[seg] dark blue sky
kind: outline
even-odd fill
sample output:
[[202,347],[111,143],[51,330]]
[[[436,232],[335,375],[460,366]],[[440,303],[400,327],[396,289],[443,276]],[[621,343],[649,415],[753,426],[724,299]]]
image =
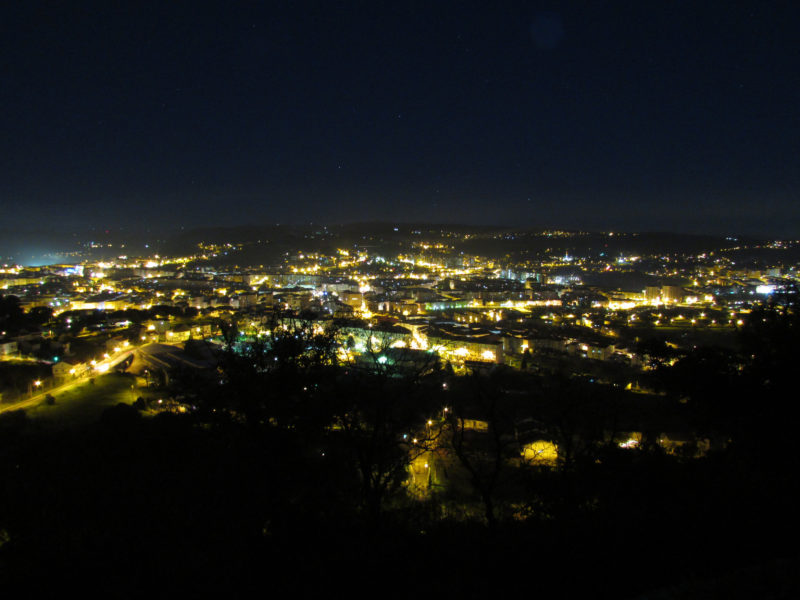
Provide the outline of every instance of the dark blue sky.
[[795,2],[399,2],[328,2],[200,2],[4,3],[0,11],[0,127],[0,188],[5,226],[177,224],[181,225],[363,220],[438,221],[567,227],[761,233],[790,236],[800,233],[800,10]]

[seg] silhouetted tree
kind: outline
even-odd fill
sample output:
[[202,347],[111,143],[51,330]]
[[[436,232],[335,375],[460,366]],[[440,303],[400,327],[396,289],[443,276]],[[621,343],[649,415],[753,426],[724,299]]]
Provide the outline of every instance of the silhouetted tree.
[[376,374],[352,375],[338,386],[335,397],[329,399],[334,402],[334,419],[331,440],[340,445],[355,463],[359,475],[360,489],[359,496],[362,510],[369,522],[377,522],[388,498],[398,491],[408,476],[409,465],[418,457],[434,448],[438,431],[427,426],[429,418],[438,409],[427,396],[411,393],[402,382],[391,382]]
[[517,397],[504,393],[497,376],[484,376],[474,375],[457,381],[449,395],[450,401],[444,412],[444,434],[441,439],[445,449],[453,454],[468,474],[469,482],[483,504],[484,516],[488,525],[494,529],[498,520],[497,507],[499,491],[508,483],[513,470],[509,461],[522,455],[516,429],[518,422],[523,418]]

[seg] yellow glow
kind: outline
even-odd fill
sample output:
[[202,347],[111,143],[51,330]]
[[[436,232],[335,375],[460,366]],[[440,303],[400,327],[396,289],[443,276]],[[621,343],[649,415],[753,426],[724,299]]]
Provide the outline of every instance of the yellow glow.
[[613,310],[626,310],[631,309],[637,306],[637,303],[633,301],[610,301],[608,307]]
[[633,432],[627,440],[618,444],[620,448],[628,449],[635,448],[639,445],[642,439],[642,435],[641,432]]
[[551,442],[543,440],[539,440],[527,444],[523,447],[522,456],[526,462],[547,466],[554,466],[558,458],[558,450],[557,446]]

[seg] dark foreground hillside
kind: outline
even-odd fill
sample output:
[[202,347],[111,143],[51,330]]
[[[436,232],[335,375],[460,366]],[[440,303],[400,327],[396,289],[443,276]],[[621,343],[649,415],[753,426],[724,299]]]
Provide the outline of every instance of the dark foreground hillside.
[[[666,395],[657,414],[639,422],[613,390],[547,375],[527,376],[503,373],[450,380],[450,386],[335,371],[287,359],[278,370],[254,370],[232,354],[224,384],[196,392],[197,411],[146,416],[127,404],[109,408],[97,423],[54,430],[18,411],[0,417],[0,577],[4,589],[37,593],[84,589],[124,597],[147,593],[316,594],[399,597],[439,595],[470,597],[529,596],[619,598],[798,598],[797,507],[800,491],[796,460],[795,381],[797,324],[794,316],[762,312],[743,334],[743,358],[736,364],[719,360],[720,353],[697,352],[660,375],[678,390],[673,403]],[[717,440],[705,451],[668,452],[645,435],[637,448],[623,448],[605,433],[619,417],[630,427],[657,427],[659,418]],[[554,465],[527,466],[507,448],[524,434],[522,422],[543,439],[557,440],[562,456]],[[485,432],[467,431],[463,425],[468,414],[489,424]],[[410,488],[408,475],[432,468],[424,487]],[[417,438],[427,433],[431,446],[411,461]],[[420,422],[420,407],[439,418]],[[404,434],[416,421],[419,433]],[[510,414],[514,427],[503,432]]]
[[79,584],[117,594],[171,589],[187,592],[259,590],[278,594],[332,591],[393,597],[433,593],[455,594],[471,597],[545,592],[556,597],[634,597],[661,586],[697,586],[708,580],[737,582],[735,587],[749,597],[787,597],[778,591],[797,582],[784,565],[795,557],[796,474],[728,453],[684,464],[662,455],[627,454],[581,474],[592,482],[571,481],[569,485],[592,485],[595,507],[570,506],[569,498],[546,519],[501,522],[492,530],[475,521],[441,519],[431,501],[387,511],[379,522],[368,521],[353,507],[346,465],[323,469],[286,435],[254,436],[237,428],[199,429],[185,419],[168,415],[146,420],[122,407],[108,412],[101,424],[85,430],[39,435],[23,422],[4,418],[2,444],[2,491],[3,545],[0,549],[0,574],[6,584],[31,591],[72,588]]

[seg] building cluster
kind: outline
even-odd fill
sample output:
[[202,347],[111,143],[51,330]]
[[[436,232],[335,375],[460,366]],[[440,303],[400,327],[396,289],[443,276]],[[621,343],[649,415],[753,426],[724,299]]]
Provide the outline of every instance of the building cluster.
[[[645,370],[653,362],[639,342],[658,334],[675,347],[692,343],[692,333],[734,331],[755,302],[761,301],[797,280],[796,266],[787,263],[738,266],[729,248],[692,253],[621,254],[607,257],[608,252],[546,249],[535,254],[476,252],[481,243],[520,242],[513,234],[460,235],[445,231],[427,240],[421,231],[412,231],[409,242],[393,247],[370,240],[332,249],[311,246],[284,253],[280,264],[220,267],[213,259],[238,252],[240,244],[200,244],[196,254],[188,257],[150,256],[34,268],[6,266],[0,271],[0,294],[17,296],[23,308],[49,310],[62,326],[81,316],[95,316],[82,335],[112,335],[131,324],[124,311],[166,311],[160,317],[144,320],[135,341],[173,344],[219,336],[219,319],[233,321],[248,339],[267,333],[266,325],[275,311],[320,324],[337,322],[342,353],[353,359],[366,356],[399,363],[418,351],[434,354],[457,372],[502,364],[521,369],[535,369],[545,359],[572,358],[608,362]],[[10,357],[36,346],[36,336],[48,337],[46,332],[0,332],[0,354]],[[570,240],[570,232],[546,232],[547,239]],[[68,351],[62,353],[66,364],[70,359]]]

